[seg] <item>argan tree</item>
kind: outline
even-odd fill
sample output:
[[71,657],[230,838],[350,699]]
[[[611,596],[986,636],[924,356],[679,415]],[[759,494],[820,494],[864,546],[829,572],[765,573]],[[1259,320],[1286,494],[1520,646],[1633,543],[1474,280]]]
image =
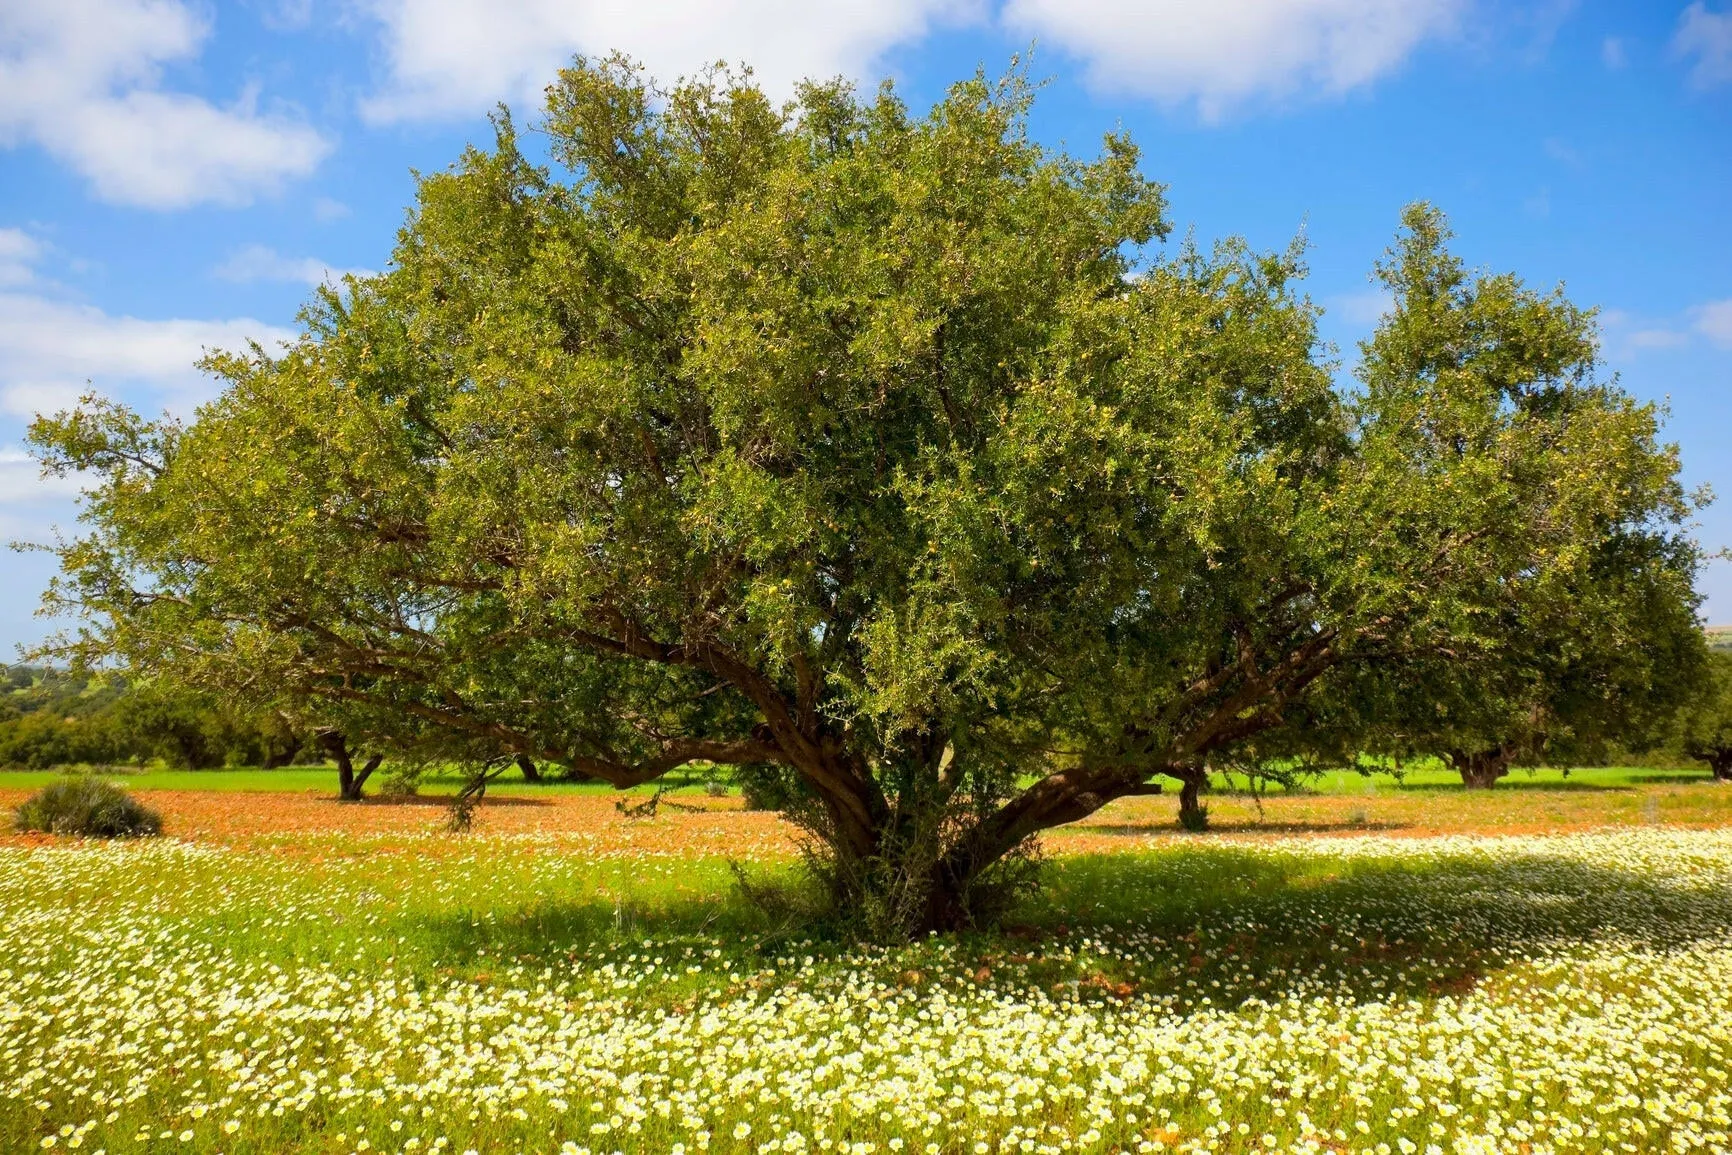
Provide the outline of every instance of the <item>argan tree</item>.
[[1693,590],[1694,552],[1681,542],[1608,529],[1583,568],[1546,597],[1535,599],[1513,589],[1492,636],[1466,653],[1447,647],[1431,653],[1407,653],[1342,678],[1329,695],[1347,714],[1316,730],[1331,734],[1344,753],[1386,755],[1402,760],[1433,755],[1459,774],[1466,789],[1490,789],[1516,766],[1576,766],[1600,763],[1614,750],[1652,747],[1681,704],[1698,699],[1709,659],[1695,614],[1698,598]]
[[[190,423],[152,422],[100,401],[34,425],[32,439],[49,470],[91,472],[84,537],[65,546],[51,604],[88,622],[65,648],[327,713],[334,728],[384,744],[439,735],[497,759],[518,754],[628,788],[695,761],[766,767],[790,781],[789,811],[813,833],[837,901],[887,933],[952,928],[983,916],[1038,833],[1277,736],[1334,677],[1409,653],[1495,654],[1504,605],[1564,588],[1608,530],[1671,542],[1690,508],[1650,410],[1592,375],[1589,317],[1506,276],[1439,290],[1456,272],[1437,213],[1418,207],[1382,273],[1397,301],[1357,393],[1336,391],[1295,253],[1153,248],[1168,232],[1161,193],[1122,136],[1086,162],[1031,141],[1024,81],[966,81],[920,118],[885,88],[868,100],[841,83],[807,85],[782,108],[743,78],[720,72],[662,91],[624,60],[577,61],[548,89],[546,166],[530,161],[503,115],[494,147],[424,180],[387,272],[317,296],[293,348],[212,356],[225,390]],[[1480,302],[1482,354],[1463,364],[1403,318]]]
[[1687,757],[1708,764],[1717,783],[1732,783],[1732,653],[1717,650],[1709,656],[1709,674],[1675,717],[1675,735],[1678,749]]

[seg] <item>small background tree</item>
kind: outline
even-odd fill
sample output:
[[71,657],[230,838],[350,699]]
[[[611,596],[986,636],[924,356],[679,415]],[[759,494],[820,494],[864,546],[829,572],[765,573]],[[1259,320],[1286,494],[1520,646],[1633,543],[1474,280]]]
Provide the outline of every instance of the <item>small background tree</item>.
[[1732,653],[1718,649],[1710,655],[1708,675],[1674,719],[1672,736],[1677,748],[1688,758],[1706,763],[1710,768],[1716,781],[1724,783],[1732,782]]

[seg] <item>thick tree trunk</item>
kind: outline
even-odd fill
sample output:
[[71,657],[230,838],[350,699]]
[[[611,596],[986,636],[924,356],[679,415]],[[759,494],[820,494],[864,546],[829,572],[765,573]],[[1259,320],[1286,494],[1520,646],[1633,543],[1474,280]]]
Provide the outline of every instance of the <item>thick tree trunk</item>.
[[1732,783],[1732,749],[1718,750],[1708,759],[1714,781],[1718,783]]
[[515,763],[520,770],[525,781],[532,783],[538,783],[542,781],[542,776],[534,761],[526,755],[518,754],[515,759]]
[[1179,820],[1182,826],[1200,825],[1203,819],[1203,811],[1199,800],[1204,775],[1199,772],[1183,778],[1180,793]]
[[1513,754],[1507,747],[1501,747],[1475,752],[1455,751],[1448,754],[1448,760],[1461,776],[1465,788],[1471,790],[1492,788],[1498,780],[1508,775]]

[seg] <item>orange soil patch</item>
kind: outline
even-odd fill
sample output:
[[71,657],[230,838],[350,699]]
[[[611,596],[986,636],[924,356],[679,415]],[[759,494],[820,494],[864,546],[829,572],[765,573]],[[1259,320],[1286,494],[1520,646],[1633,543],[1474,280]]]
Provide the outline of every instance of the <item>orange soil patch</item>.
[[[1419,837],[1454,833],[1532,834],[1651,824],[1706,827],[1732,825],[1732,788],[1699,783],[1610,789],[1496,789],[1489,793],[1383,788],[1366,795],[1275,795],[1265,799],[1261,811],[1248,796],[1207,796],[1213,832],[1238,836],[1339,835],[1370,833]],[[463,839],[429,838],[443,829],[447,811],[440,797],[343,803],[324,793],[303,794],[142,790],[138,796],[163,814],[166,834],[184,839],[295,853],[342,854],[351,840],[377,850],[379,842],[415,842],[419,851],[437,854],[462,847]],[[797,846],[797,831],[773,813],[744,811],[738,798],[685,797],[650,817],[631,818],[617,810],[613,796],[553,794],[542,796],[516,794],[483,800],[475,829],[486,836],[550,837],[560,845],[602,853],[712,855],[748,858],[786,856]],[[1054,853],[1105,852],[1137,847],[1151,838],[1183,837],[1175,828],[1176,797],[1123,799],[1082,822],[1047,833],[1047,848]],[[45,835],[0,834],[0,845],[42,844]],[[29,794],[25,790],[0,789],[0,809],[14,808]]]

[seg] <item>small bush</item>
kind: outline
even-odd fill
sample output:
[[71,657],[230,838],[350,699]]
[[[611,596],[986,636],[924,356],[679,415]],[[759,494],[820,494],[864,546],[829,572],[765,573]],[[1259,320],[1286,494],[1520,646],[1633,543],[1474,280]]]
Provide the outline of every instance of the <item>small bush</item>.
[[72,776],[52,782],[20,806],[15,815],[15,826],[22,831],[39,831],[88,837],[119,838],[154,836],[161,832],[161,816],[138,802],[123,789],[103,779],[90,776]]
[[387,798],[400,799],[417,797],[425,767],[417,763],[405,763],[394,767],[382,777],[381,793]]
[[1180,809],[1178,817],[1178,824],[1184,830],[1200,834],[1208,829],[1208,807],[1198,807],[1193,810],[1187,809]]
[[735,767],[735,780],[741,791],[745,809],[755,811],[778,811],[787,809],[794,798],[798,788],[793,773],[777,766],[753,763]]

